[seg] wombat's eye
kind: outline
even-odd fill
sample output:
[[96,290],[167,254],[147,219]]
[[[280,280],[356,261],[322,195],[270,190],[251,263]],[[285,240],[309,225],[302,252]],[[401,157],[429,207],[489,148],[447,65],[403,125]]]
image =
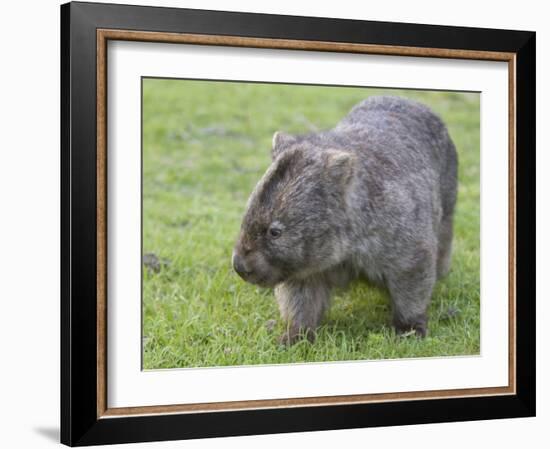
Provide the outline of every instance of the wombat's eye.
[[271,238],[275,239],[281,236],[282,232],[282,230],[278,228],[274,227],[270,227],[268,230],[268,233]]

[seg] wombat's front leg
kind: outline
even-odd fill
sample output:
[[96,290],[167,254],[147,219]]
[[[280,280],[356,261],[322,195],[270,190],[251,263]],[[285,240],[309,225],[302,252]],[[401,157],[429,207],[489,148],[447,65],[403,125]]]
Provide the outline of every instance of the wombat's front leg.
[[325,281],[315,277],[304,280],[291,280],[278,285],[275,289],[275,294],[283,320],[287,323],[287,330],[281,337],[281,342],[288,345],[295,343],[302,336],[306,336],[311,343],[315,337],[315,330],[319,325],[325,311],[328,308],[330,296],[330,290]]
[[393,324],[397,333],[405,333],[409,331],[415,331],[416,335],[424,338],[427,334],[427,324],[428,320],[427,311],[430,301],[432,292],[436,279],[436,267],[435,256],[428,256],[418,261],[416,265],[408,269],[397,270],[387,275],[387,285],[391,296],[393,309]]

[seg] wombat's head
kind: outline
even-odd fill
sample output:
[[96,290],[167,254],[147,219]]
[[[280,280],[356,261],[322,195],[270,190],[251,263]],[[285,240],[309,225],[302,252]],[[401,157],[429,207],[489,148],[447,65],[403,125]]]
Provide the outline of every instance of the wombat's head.
[[249,199],[233,254],[233,268],[245,281],[264,286],[274,286],[290,278],[303,278],[323,270],[341,261],[346,246],[345,231],[347,225],[346,198],[355,168],[353,154],[342,150],[318,149],[305,139],[275,133],[272,154],[273,162],[257,185]]

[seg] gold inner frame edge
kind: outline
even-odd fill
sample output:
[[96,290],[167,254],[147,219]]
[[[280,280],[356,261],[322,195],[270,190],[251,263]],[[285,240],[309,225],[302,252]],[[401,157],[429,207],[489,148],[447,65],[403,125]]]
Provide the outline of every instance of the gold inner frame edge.
[[[154,32],[110,29],[97,29],[96,33],[97,79],[97,158],[96,162],[97,176],[97,354],[97,418],[113,418],[125,416],[183,413],[198,413],[235,410],[256,410],[260,409],[354,404],[412,400],[511,395],[516,393],[516,322],[515,318],[516,296],[516,266],[515,253],[516,231],[516,181],[515,176],[516,144],[515,137],[516,53],[456,49],[432,48],[349,43],[244,37],[233,36]],[[508,62],[509,84],[509,149],[509,202],[508,239],[509,255],[509,386],[463,389],[332,396],[185,404],[107,408],[107,299],[106,295],[107,273],[107,44],[109,40],[225,46],[310,51],[320,51],[420,57],[499,61]]]

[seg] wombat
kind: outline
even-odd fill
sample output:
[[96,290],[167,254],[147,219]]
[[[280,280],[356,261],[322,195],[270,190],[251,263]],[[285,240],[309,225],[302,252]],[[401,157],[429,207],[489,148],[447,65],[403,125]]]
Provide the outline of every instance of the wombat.
[[364,278],[387,289],[391,298],[394,326],[397,333],[414,332],[423,338],[427,332],[427,311],[435,281],[447,273],[450,267],[454,212],[457,190],[457,156],[455,147],[443,122],[425,105],[398,97],[382,96],[368,98],[355,106],[333,129],[302,135],[290,135],[278,132],[273,136],[272,163],[251,194],[233,253],[232,263],[235,270],[245,281],[262,286],[273,287],[282,317],[287,324],[287,330],[281,338],[282,343],[290,344],[305,336],[313,342],[316,329],[329,305],[331,289],[343,287],[356,278]]

